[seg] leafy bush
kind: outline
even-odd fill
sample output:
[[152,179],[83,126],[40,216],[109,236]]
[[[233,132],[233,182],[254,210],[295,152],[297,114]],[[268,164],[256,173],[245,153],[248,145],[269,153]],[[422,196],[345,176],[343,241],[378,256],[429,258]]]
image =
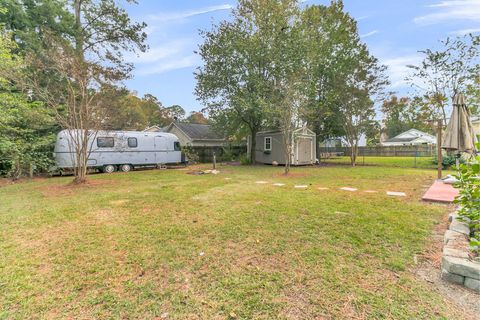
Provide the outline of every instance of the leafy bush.
[[[455,202],[460,205],[459,213],[460,219],[468,224],[470,229],[470,245],[474,252],[480,253],[480,156],[476,156],[469,161],[468,163],[460,165],[460,170],[457,175],[458,183],[454,186],[460,189],[459,194]],[[478,144],[477,148],[480,147]]]
[[251,163],[251,161],[247,154],[244,154],[240,156],[240,161],[241,165],[250,165]]
[[232,148],[226,147],[225,146],[222,150],[222,152],[221,159],[219,160],[226,161],[234,161],[236,160],[236,156]]
[[185,155],[189,162],[190,163],[198,163],[199,161],[199,155],[189,146],[182,146],[182,151]]
[[[442,156],[442,168],[445,169],[450,169],[451,167],[455,167],[456,161],[456,155],[454,154],[449,154]],[[432,160],[432,161],[436,166],[438,163],[438,158],[436,154],[435,155]],[[461,157],[460,160],[460,164],[464,164],[466,160]]]

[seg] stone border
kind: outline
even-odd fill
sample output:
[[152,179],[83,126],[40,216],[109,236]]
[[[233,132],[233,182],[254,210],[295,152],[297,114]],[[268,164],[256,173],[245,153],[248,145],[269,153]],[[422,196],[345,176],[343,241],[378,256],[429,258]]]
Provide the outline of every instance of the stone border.
[[469,258],[469,243],[468,241],[469,229],[468,225],[458,219],[458,214],[455,212],[449,215],[449,219],[450,223],[449,228],[445,233],[444,238],[444,244],[442,258],[442,279],[454,283],[462,285],[475,291],[480,293],[480,261],[474,261]]

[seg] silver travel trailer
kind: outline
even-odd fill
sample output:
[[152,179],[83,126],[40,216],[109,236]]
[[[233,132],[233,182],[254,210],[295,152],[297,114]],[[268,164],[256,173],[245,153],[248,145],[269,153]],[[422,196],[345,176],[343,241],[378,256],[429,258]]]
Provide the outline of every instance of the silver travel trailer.
[[[167,164],[172,164],[187,163],[181,148],[177,137],[171,133],[156,132],[116,131],[98,131],[90,133],[88,142],[89,150],[88,166],[109,173],[113,172],[117,170],[127,172],[137,167],[157,166]],[[69,169],[73,168],[76,161],[75,151],[73,142],[81,135],[81,130],[62,130],[57,136],[54,152],[57,167],[60,169]]]

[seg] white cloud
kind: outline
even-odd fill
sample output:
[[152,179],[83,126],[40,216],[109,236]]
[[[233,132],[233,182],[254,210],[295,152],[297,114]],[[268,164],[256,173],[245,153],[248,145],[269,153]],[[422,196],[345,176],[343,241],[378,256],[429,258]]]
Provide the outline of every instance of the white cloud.
[[480,33],[480,28],[472,28],[470,29],[466,29],[458,30],[450,32],[450,34],[456,35],[460,36],[465,35],[470,33],[474,34],[475,33]]
[[378,33],[379,33],[379,30],[374,30],[365,34],[360,35],[361,38],[364,38],[369,37]]
[[151,48],[145,53],[141,53],[137,56],[132,55],[126,58],[128,61],[136,63],[151,63],[159,61],[170,57],[178,54],[186,49],[191,42],[191,39],[182,39],[178,40],[172,41],[163,45]]
[[186,68],[192,67],[198,65],[199,61],[197,56],[193,54],[179,58],[175,58],[166,60],[159,61],[148,65],[139,69],[138,72],[139,75],[146,75],[161,74],[169,71]]
[[409,85],[404,79],[410,74],[411,70],[406,66],[411,65],[416,65],[421,61],[422,57],[419,53],[415,54],[407,55],[403,56],[386,58],[380,59],[381,63],[388,66],[388,71],[391,82],[391,87],[394,88],[405,87]]
[[422,16],[415,17],[414,20],[415,23],[421,25],[428,25],[440,23],[449,20],[471,20],[478,21],[480,18],[480,0],[450,0],[448,1],[442,1],[436,4],[429,5],[428,7],[433,8],[437,10],[436,12],[427,14]]
[[234,7],[229,4],[225,4],[221,5],[218,5],[197,9],[180,12],[161,13],[149,15],[149,19],[160,22],[166,22],[176,20],[180,20],[188,18],[194,16],[213,12],[225,10],[230,10]]

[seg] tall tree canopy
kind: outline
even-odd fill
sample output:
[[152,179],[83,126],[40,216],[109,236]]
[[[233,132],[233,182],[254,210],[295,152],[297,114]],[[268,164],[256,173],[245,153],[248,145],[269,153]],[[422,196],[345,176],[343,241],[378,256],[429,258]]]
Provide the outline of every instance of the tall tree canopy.
[[470,34],[462,37],[450,38],[441,41],[439,50],[429,49],[420,51],[423,55],[423,60],[417,65],[410,65],[412,72],[407,78],[413,87],[417,89],[417,95],[418,99],[422,99],[424,104],[428,106],[433,117],[443,120],[445,127],[449,113],[448,107],[452,102],[454,96],[459,93],[466,93],[467,103],[473,106],[475,110],[478,110],[478,100],[476,96],[477,92],[474,88],[478,88],[478,79],[480,71],[480,36],[474,36]]
[[15,1],[7,0],[8,11],[0,16],[2,20],[21,50],[26,62],[24,70],[26,77],[14,79],[26,88],[32,89],[35,97],[43,101],[55,113],[56,119],[63,128],[81,130],[70,130],[74,150],[77,158],[75,171],[76,181],[81,183],[86,179],[88,151],[88,139],[101,129],[107,107],[117,90],[116,85],[122,80],[130,76],[132,65],[124,61],[123,56],[125,52],[146,49],[145,41],[146,35],[143,31],[145,23],[132,22],[125,9],[113,0],[31,0]]
[[411,99],[404,97],[399,98],[393,95],[386,99],[382,102],[381,111],[384,117],[383,122],[385,132],[389,138],[391,138],[407,130],[412,128],[431,133],[432,129],[429,120],[432,119],[431,110],[428,106],[424,104],[423,100],[417,98]]
[[[213,122],[222,127],[238,132],[246,132],[253,137],[260,129],[273,126],[291,129],[296,120],[304,120],[319,134],[319,138],[348,135],[348,141],[352,143],[352,149],[358,142],[358,135],[365,132],[374,115],[373,102],[388,82],[384,73],[385,69],[360,40],[355,20],[344,12],[343,1],[334,1],[328,6],[310,6],[302,11],[297,0],[241,0],[234,11],[233,20],[220,23],[212,31],[202,32],[204,39],[199,51],[205,65],[196,71],[197,84],[196,91],[198,97],[205,105]],[[251,148],[252,161],[254,161],[255,139],[252,139]]]
[[[195,75],[197,80],[196,93],[198,97],[204,104],[209,113],[210,117],[219,128],[225,129],[227,135],[237,135],[241,133],[247,133],[253,137],[269,120],[267,116],[268,109],[273,103],[273,86],[275,74],[287,66],[277,64],[283,38],[298,10],[298,2],[294,0],[240,0],[237,7],[234,11],[232,21],[224,21],[213,27],[213,30],[200,32],[205,41],[200,47],[198,52],[204,61],[204,65],[198,69]],[[250,149],[251,161],[255,162],[255,139],[251,139]]]
[[11,35],[0,26],[0,143],[0,175],[10,176],[15,179],[26,173],[30,175],[40,170],[46,170],[51,165],[49,147],[53,138],[52,132],[57,128],[51,113],[41,101],[32,101],[20,91],[14,85],[6,76],[14,74],[17,76],[23,64],[22,58],[16,54],[17,46],[11,39]]

